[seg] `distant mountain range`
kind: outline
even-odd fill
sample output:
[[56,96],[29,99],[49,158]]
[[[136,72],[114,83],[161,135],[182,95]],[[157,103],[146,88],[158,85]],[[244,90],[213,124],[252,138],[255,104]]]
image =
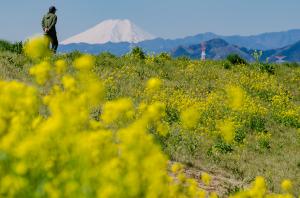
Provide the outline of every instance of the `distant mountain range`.
[[146,53],[154,53],[169,52],[175,56],[186,55],[192,58],[199,58],[200,54],[200,44],[206,41],[208,58],[217,59],[222,59],[229,53],[236,53],[248,60],[253,60],[251,55],[255,49],[264,51],[264,54],[262,58],[270,57],[270,60],[276,59],[275,56],[282,55],[287,56],[286,61],[294,61],[298,60],[300,35],[300,30],[292,30],[281,32],[266,33],[252,36],[240,36],[236,35],[232,36],[224,36],[211,33],[205,33],[178,39],[170,39],[156,38],[132,23],[128,20],[107,20],[84,32],[63,41],[59,48],[59,52],[71,52],[78,49],[81,52],[97,54],[103,52],[109,52],[118,55],[123,55],[129,52],[135,46],[141,47]]
[[[245,48],[241,48],[237,46],[230,44],[224,40],[222,39],[213,39],[206,42],[205,41],[206,53],[206,58],[215,60],[219,60],[224,59],[230,54],[237,54],[243,58],[249,61],[253,61],[254,59],[251,54],[253,52]],[[193,59],[200,59],[201,53],[201,45],[197,44],[198,45],[192,45],[185,47],[181,46],[175,49],[171,52],[172,57],[177,57],[184,56],[189,57]]]
[[[213,39],[205,42],[206,50],[206,58],[216,60],[224,59],[231,54],[237,54],[243,58],[249,61],[254,61],[253,54],[255,50],[245,48],[230,44],[222,39]],[[280,48],[271,50],[267,50],[263,51],[263,54],[260,61],[266,61],[267,58],[270,62],[274,62],[278,60],[277,56],[278,57],[284,57],[283,61],[294,62],[300,62],[300,41],[296,43],[282,48]],[[200,59],[201,51],[201,45],[191,45],[187,46],[180,46],[171,51],[171,55],[174,57],[186,56],[192,59]]]
[[265,58],[269,57],[269,60],[272,62],[276,60],[276,56],[283,56],[285,57],[284,60],[290,62],[300,62],[300,41],[297,42],[291,45],[286,46],[282,48],[271,50],[264,51],[262,58],[263,59],[267,59]]

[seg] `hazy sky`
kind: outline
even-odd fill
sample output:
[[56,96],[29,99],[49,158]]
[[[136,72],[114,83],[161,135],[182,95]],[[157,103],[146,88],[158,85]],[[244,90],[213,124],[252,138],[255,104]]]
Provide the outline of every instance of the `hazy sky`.
[[59,21],[57,27],[59,34],[59,40],[62,40],[87,29],[106,19],[126,18],[131,20],[145,30],[156,36],[167,38],[177,38],[204,32],[212,32],[225,35],[237,34],[248,35],[264,32],[288,30],[289,29],[300,29],[300,0],[1,0],[0,15],[0,39],[4,39],[14,41],[23,39],[41,32],[40,22],[42,17],[47,11],[50,5],[55,5],[58,9],[58,13]]

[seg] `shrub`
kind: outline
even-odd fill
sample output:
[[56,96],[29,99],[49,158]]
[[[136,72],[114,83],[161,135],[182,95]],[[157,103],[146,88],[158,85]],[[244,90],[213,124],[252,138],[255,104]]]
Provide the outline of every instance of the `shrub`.
[[261,117],[257,116],[253,116],[250,120],[250,127],[251,129],[256,131],[261,132],[265,130],[265,119]]
[[283,64],[285,65],[284,66],[290,67],[293,68],[300,67],[300,64],[296,62],[289,62],[291,63],[287,62]]
[[275,68],[273,64],[265,63],[258,63],[257,65],[259,70],[265,72],[269,73],[270,74],[274,74],[275,72]]
[[9,41],[0,40],[0,51],[7,51],[19,54],[21,54],[23,50],[21,49],[23,49],[23,45],[22,42],[17,42],[13,43],[7,42]]
[[224,70],[225,69],[230,69],[231,68],[231,64],[230,63],[226,61],[227,62],[223,63]]
[[247,134],[244,128],[240,128],[236,130],[235,136],[234,138],[235,142],[240,143],[238,144],[243,144],[244,142],[245,137],[246,139],[246,134]]
[[231,144],[227,143],[222,140],[218,140],[216,144],[214,145],[214,149],[223,154],[225,154],[233,152],[233,148]]
[[143,52],[142,48],[138,47],[135,47],[135,49],[134,47],[130,53],[130,56],[134,58],[141,59],[145,59],[146,57],[144,51]]
[[172,58],[170,54],[168,53],[162,52],[164,53],[160,53],[156,58],[156,61],[159,62],[164,62],[168,60],[171,60]]
[[82,54],[80,51],[76,50],[72,52],[65,55],[66,57],[64,58],[68,59],[75,60],[75,59],[80,57]]
[[227,59],[231,64],[236,65],[240,65],[242,64],[246,65],[247,63],[247,61],[239,56],[238,54],[230,54],[227,58]]
[[101,58],[115,58],[117,57],[113,54],[109,52],[103,52],[99,54],[98,57]]

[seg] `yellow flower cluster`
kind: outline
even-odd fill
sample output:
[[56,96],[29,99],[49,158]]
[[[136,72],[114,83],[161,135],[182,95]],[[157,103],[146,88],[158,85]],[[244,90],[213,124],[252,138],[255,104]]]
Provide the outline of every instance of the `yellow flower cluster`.
[[[190,180],[179,184],[167,174],[167,158],[161,151],[159,146],[155,144],[153,138],[147,131],[148,126],[154,123],[159,126],[165,111],[165,104],[157,102],[147,105],[141,115],[134,117],[135,111],[133,104],[130,99],[126,98],[109,101],[104,100],[104,86],[90,70],[93,66],[93,58],[89,56],[84,56],[74,61],[74,66],[78,71],[74,73],[66,73],[66,66],[64,61],[55,62],[55,67],[49,62],[43,62],[31,68],[30,72],[35,78],[37,83],[41,85],[47,84],[52,87],[39,94],[38,87],[31,87],[22,83],[14,82],[0,82],[0,187],[0,193],[1,197],[138,197],[193,197],[201,192],[194,181]],[[126,123],[123,127],[117,126],[110,128],[106,124],[116,123],[118,119]],[[101,106],[100,118],[91,116],[92,111]],[[56,72],[63,76],[55,80],[51,78]],[[40,114],[40,109],[45,109],[48,113]],[[167,130],[160,126],[161,132]],[[123,116],[132,118],[127,121]]]
[[204,184],[208,186],[209,186],[212,180],[212,178],[209,174],[204,172],[204,173],[201,174],[201,179]]
[[124,115],[129,118],[133,116],[133,105],[131,100],[127,98],[122,98],[124,99],[119,99],[115,101],[110,101],[103,105],[103,112],[101,115],[101,119],[102,119],[104,123],[109,124],[116,122],[119,117]]
[[235,133],[235,127],[234,123],[230,120],[223,120],[225,121],[221,121],[217,123],[217,127],[220,131],[222,136],[227,143],[231,143],[233,141]]
[[282,194],[274,194],[270,193],[267,191],[267,187],[265,179],[263,177],[259,176],[260,177],[257,177],[250,188],[238,193],[235,195],[229,196],[229,198],[291,198],[295,197],[293,195],[289,193],[292,188],[292,184],[290,180],[284,180],[282,183],[282,188],[285,192]]
[[227,96],[228,94],[229,106],[234,110],[239,110],[242,106],[245,100],[245,94],[243,90],[239,87],[235,86],[229,86],[226,88]]
[[67,68],[67,63],[63,60],[59,60],[55,62],[56,72],[58,75],[61,74],[65,73]]
[[49,46],[50,42],[48,38],[44,36],[39,36],[41,37],[36,37],[29,40],[25,43],[24,47],[24,51],[27,56],[35,60],[37,60],[45,57],[50,55],[50,53]]
[[181,118],[182,124],[185,128],[192,129],[196,127],[199,121],[200,117],[200,113],[198,109],[194,107],[190,108],[186,110],[181,113]]
[[90,55],[85,55],[79,58],[74,62],[74,66],[76,69],[83,70],[87,70],[91,69],[94,64],[95,59]]
[[146,87],[149,91],[154,91],[159,90],[160,86],[161,88],[162,83],[160,79],[156,78],[152,78],[148,80]]
[[48,62],[44,61],[45,62],[42,62],[33,67],[31,67],[30,72],[31,75],[35,77],[37,83],[41,85],[44,85],[50,77],[51,67],[51,66]]

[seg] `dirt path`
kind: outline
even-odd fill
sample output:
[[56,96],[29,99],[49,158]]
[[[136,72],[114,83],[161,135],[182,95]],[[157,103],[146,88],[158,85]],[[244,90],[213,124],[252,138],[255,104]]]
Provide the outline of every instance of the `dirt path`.
[[[185,166],[184,171],[187,177],[195,179],[198,183],[198,186],[203,189],[209,192],[215,192],[221,197],[225,197],[230,193],[232,193],[239,189],[240,189],[246,186],[246,184],[241,181],[239,181],[236,179],[231,175],[225,172],[220,170],[210,171],[202,167],[197,167]],[[201,181],[201,177],[202,173],[207,173],[212,176],[212,180],[211,185],[207,186]],[[175,163],[177,163],[173,161],[169,163],[171,165]]]

